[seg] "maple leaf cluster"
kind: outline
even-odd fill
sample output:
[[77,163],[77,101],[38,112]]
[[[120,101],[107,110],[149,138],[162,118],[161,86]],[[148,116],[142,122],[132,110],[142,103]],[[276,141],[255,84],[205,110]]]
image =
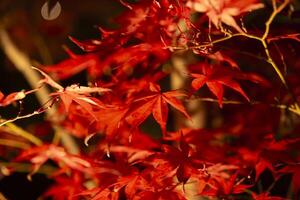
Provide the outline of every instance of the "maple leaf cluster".
[[[49,120],[53,126],[61,127],[74,137],[85,143],[78,154],[73,154],[59,142],[45,142],[35,146],[31,144],[15,158],[14,162],[29,162],[32,166],[29,177],[38,172],[44,165],[52,165],[56,170],[50,176],[55,182],[42,196],[60,200],[72,199],[111,200],[127,199],[132,200],[173,200],[196,199],[204,197],[211,199],[254,199],[259,200],[296,198],[300,191],[299,110],[298,104],[300,87],[299,80],[299,66],[293,61],[283,61],[288,69],[285,76],[292,88],[282,86],[272,68],[283,60],[271,59],[282,46],[270,45],[270,50],[266,51],[253,42],[249,47],[259,48],[261,57],[250,51],[243,53],[260,61],[254,62],[249,61],[246,67],[237,53],[246,49],[247,42],[239,37],[247,34],[246,27],[237,20],[249,13],[262,8],[270,11],[272,5],[255,0],[142,0],[135,3],[121,2],[126,10],[114,20],[120,25],[117,29],[109,30],[99,27],[100,38],[82,41],[69,37],[82,50],[83,54],[76,54],[67,48],[68,58],[52,66],[41,66],[35,69],[43,76],[39,87],[50,86],[53,91],[49,97],[50,107],[54,104],[58,105],[57,111]],[[37,90],[14,93],[6,96],[0,92],[0,106],[4,107],[24,99],[27,95]],[[88,86],[77,85],[63,86],[58,82],[80,73],[86,73],[89,81]],[[290,176],[291,188],[289,194],[279,194],[274,191],[275,186],[286,176]],[[183,83],[181,89],[168,84],[173,74],[179,74]],[[173,66],[177,57],[185,61],[185,69],[179,70]],[[202,121],[194,115],[201,112],[206,116],[207,121],[204,127],[196,127]],[[262,188],[259,186],[268,172],[273,183]],[[226,42],[230,49],[222,49],[215,41]],[[283,1],[273,1],[273,8],[281,5]],[[247,30],[261,36],[263,30]],[[263,61],[262,69],[252,65]],[[198,102],[197,108],[191,108],[191,102]],[[232,44],[231,38],[237,36]],[[238,42],[245,45],[235,45]]]

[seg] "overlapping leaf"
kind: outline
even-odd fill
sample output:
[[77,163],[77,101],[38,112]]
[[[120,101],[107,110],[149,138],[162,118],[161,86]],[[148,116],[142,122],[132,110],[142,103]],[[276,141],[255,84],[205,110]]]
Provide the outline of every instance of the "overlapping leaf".
[[187,4],[187,6],[191,8],[197,12],[204,13],[205,13],[216,27],[219,28],[221,27],[221,23],[223,23],[234,28],[239,32],[243,32],[243,31],[237,23],[234,17],[238,16],[246,12],[252,11],[264,7],[264,5],[257,0],[247,0],[243,1],[235,0],[189,0]]
[[170,91],[162,93],[159,85],[154,84],[150,83],[149,87],[150,93],[149,95],[136,99],[129,113],[126,118],[129,124],[135,127],[139,126],[152,112],[154,118],[160,126],[163,132],[166,133],[166,126],[168,115],[168,108],[167,104],[169,104],[183,114],[189,119],[190,118],[184,107],[181,102],[176,98],[179,97],[185,96],[185,94],[181,92],[177,91]]
[[250,74],[240,72],[240,71],[230,68],[218,65],[210,65],[206,63],[201,64],[196,66],[200,67],[201,73],[193,73],[190,75],[194,78],[192,82],[192,86],[196,91],[202,87],[206,84],[211,92],[218,98],[219,104],[222,108],[224,90],[223,86],[226,86],[236,91],[244,97],[247,101],[251,101],[250,100],[240,85],[236,80],[241,79],[249,80],[253,82],[258,83],[267,84],[265,80],[256,75],[249,73]]

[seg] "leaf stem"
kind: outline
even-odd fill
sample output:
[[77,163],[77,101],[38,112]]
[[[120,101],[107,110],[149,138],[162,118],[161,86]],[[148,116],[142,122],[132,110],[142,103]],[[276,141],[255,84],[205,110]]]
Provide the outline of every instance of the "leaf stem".
[[0,119],[0,127],[6,125],[6,124],[14,122],[20,119],[30,118],[30,117],[41,114],[43,112],[35,111],[34,112],[26,115],[18,116],[14,118],[6,120],[2,119]]
[[[24,76],[32,88],[36,88],[40,80],[40,76],[37,71],[31,68],[31,61],[29,57],[17,48],[17,47],[13,42],[6,31],[4,25],[0,25],[0,43],[2,46],[4,52],[7,56],[12,62],[15,66]],[[62,128],[55,124],[53,126],[55,133],[59,135],[63,145],[70,153],[78,154],[80,150],[77,144],[70,134],[68,133]],[[50,95],[50,91],[44,87],[39,89],[36,93],[37,98],[41,105],[48,101]],[[57,109],[55,106],[51,109],[46,109],[45,111],[47,117],[53,116],[57,113]],[[7,121],[0,123],[0,127],[7,123],[15,121],[21,119],[30,117],[30,114],[21,117],[17,117]],[[36,115],[42,112],[35,111],[32,115]]]

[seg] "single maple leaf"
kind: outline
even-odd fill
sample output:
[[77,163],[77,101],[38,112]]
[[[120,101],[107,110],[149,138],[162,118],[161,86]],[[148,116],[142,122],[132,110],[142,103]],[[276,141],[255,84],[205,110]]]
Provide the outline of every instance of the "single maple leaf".
[[160,126],[163,132],[166,133],[166,126],[168,115],[168,108],[167,104],[169,104],[176,109],[185,115],[189,120],[190,117],[182,104],[176,97],[187,96],[183,93],[178,91],[170,91],[161,93],[161,89],[159,85],[150,82],[149,86],[150,94],[142,97],[135,100],[131,109],[126,117],[127,122],[134,127],[138,126],[152,113],[154,118]]
[[254,10],[259,9],[264,7],[264,5],[257,0],[242,0],[244,1],[236,0],[190,0],[187,2],[187,6],[194,10],[194,11],[202,13],[206,13],[206,14],[211,21],[217,28],[221,28],[221,23],[223,23],[234,28],[240,32],[244,32],[236,22],[234,18],[246,12],[249,12]]
[[223,85],[224,85],[236,91],[242,95],[247,101],[250,101],[248,97],[241,87],[239,83],[234,79],[239,76],[237,75],[241,73],[229,68],[223,67],[218,65],[212,66],[206,63],[200,65],[203,74],[193,73],[190,75],[194,78],[192,82],[192,87],[197,90],[204,86],[204,84],[206,84],[211,92],[218,98],[219,103],[220,107],[222,107],[224,88],[223,90]]
[[40,81],[40,85],[41,84],[45,83],[51,86],[58,91],[52,93],[51,95],[55,97],[56,96],[60,97],[65,107],[66,112],[68,112],[71,104],[73,102],[77,103],[79,105],[85,110],[92,116],[96,119],[98,119],[97,118],[93,110],[93,107],[102,108],[106,107],[102,104],[102,102],[97,99],[90,96],[91,93],[100,93],[111,91],[110,89],[98,87],[91,87],[81,86],[74,84],[65,88],[63,87],[52,79],[52,78],[42,71],[36,68],[33,68],[39,71],[44,77],[45,78]]

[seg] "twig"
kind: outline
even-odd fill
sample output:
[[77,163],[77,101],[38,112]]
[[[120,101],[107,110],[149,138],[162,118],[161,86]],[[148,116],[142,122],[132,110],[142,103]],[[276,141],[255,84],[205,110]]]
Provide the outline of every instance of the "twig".
[[268,42],[271,42],[284,39],[288,39],[297,40],[295,41],[300,42],[300,38],[298,38],[300,35],[300,33],[295,33],[291,34],[281,35],[270,38],[267,39]]
[[[276,0],[272,0],[273,9],[272,13],[268,19],[265,24],[265,30],[262,36],[261,37],[243,32],[241,33],[232,34],[223,30],[222,31],[228,36],[218,39],[206,44],[188,47],[186,48],[191,49],[193,49],[209,47],[214,45],[215,44],[221,43],[235,37],[245,37],[259,41],[262,45],[267,58],[266,62],[268,62],[272,67],[278,76],[280,80],[288,92],[292,97],[294,100],[294,104],[286,108],[289,110],[300,116],[300,107],[296,99],[292,93],[286,81],[284,76],[275,62],[271,56],[268,46],[268,42],[267,38],[270,31],[270,27],[276,16],[289,4],[290,0],[286,0],[278,7],[277,8]],[[175,50],[177,48],[171,47]]]
[[36,115],[40,115],[41,113],[42,112],[35,111],[34,112],[26,115],[18,116],[12,119],[5,120],[0,123],[0,127],[9,124],[7,123],[12,123],[18,120],[23,119],[29,118]]
[[265,31],[262,37],[260,38],[263,40],[265,40],[267,37],[269,33],[270,29],[270,27],[276,16],[289,4],[290,0],[285,0],[278,8],[276,5],[276,0],[272,0],[273,6],[273,11],[271,15],[268,20],[267,19]]
[[[296,106],[295,105],[291,105],[289,106],[281,104],[269,104],[257,101],[248,102],[244,102],[231,100],[222,100],[223,104],[236,105],[266,105],[272,107],[281,109],[286,110],[288,110],[300,116],[300,113],[298,109],[294,107]],[[186,101],[198,101],[207,102],[218,103],[220,102],[216,99],[208,98],[192,98],[194,99],[189,99]]]
[[[39,74],[35,71],[31,69],[31,62],[29,58],[14,45],[9,36],[5,30],[0,28],[0,41],[2,45],[4,52],[18,70],[22,73],[29,84],[33,89],[38,87],[39,85],[38,84],[40,80],[40,78]],[[36,93],[38,100],[41,104],[41,105],[48,100],[50,92],[47,88],[43,87],[38,91]],[[45,113],[49,116],[53,115],[54,114],[54,110],[49,110]]]
[[[40,76],[37,71],[33,70],[31,67],[31,62],[29,58],[25,54],[19,50],[11,40],[7,33],[4,29],[0,27],[0,42],[4,51],[8,58],[12,61],[15,66],[24,76],[32,88],[37,88],[40,80]],[[79,153],[79,149],[73,138],[63,129],[56,125],[53,126],[55,133],[60,135],[63,144],[70,153],[77,154]],[[48,101],[50,94],[49,90],[45,86],[35,93],[37,98],[41,105]],[[51,109],[46,109],[45,111],[47,117],[53,116],[57,111],[55,106]],[[6,122],[2,122],[0,125],[6,124],[23,118],[28,118],[30,115],[28,115],[21,117],[17,117],[13,119]],[[39,113],[34,113],[32,115],[35,115]]]

